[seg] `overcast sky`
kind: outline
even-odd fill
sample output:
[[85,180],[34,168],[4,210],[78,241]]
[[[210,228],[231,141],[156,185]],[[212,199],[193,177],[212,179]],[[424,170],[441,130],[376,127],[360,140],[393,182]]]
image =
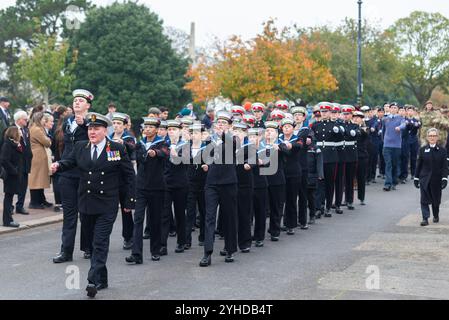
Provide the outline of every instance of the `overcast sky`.
[[[139,3],[147,5],[164,20],[164,24],[189,32],[192,20],[196,23],[196,31],[197,45],[203,46],[211,43],[214,36],[224,40],[234,34],[240,35],[247,39],[253,37],[261,31],[261,24],[271,17],[277,19],[277,25],[282,26],[296,24],[306,27],[327,24],[336,25],[346,17],[357,18],[358,11],[357,0],[139,0]],[[391,25],[396,19],[409,15],[412,11],[419,10],[431,12],[439,12],[449,18],[449,1],[445,0],[363,0],[363,16],[371,21],[378,23],[384,27]],[[0,9],[14,4],[16,0],[1,0]],[[115,2],[111,0],[93,0],[92,2],[98,5],[105,5]]]

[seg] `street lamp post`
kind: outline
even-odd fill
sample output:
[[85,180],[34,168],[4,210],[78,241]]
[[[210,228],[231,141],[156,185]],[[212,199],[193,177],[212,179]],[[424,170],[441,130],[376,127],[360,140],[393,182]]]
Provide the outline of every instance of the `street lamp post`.
[[361,14],[362,0],[358,0],[358,41],[357,52],[358,50],[357,59],[357,63],[358,81],[357,98],[357,102],[361,107],[362,101],[363,88],[362,79],[362,60],[361,62],[362,54],[362,29],[361,31],[362,23],[362,18]]

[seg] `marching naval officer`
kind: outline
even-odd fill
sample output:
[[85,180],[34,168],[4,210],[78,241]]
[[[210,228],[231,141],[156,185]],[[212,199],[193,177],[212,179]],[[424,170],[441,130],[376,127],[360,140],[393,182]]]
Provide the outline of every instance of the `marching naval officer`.
[[135,176],[134,169],[125,147],[121,144],[113,142],[107,139],[107,127],[112,124],[108,117],[96,113],[87,113],[87,120],[89,142],[82,141],[75,144],[71,153],[65,159],[51,164],[52,172],[69,170],[78,167],[80,175],[78,194],[78,205],[80,213],[84,216],[85,226],[93,238],[92,247],[91,266],[88,275],[87,295],[92,298],[96,295],[97,291],[108,287],[108,278],[106,264],[109,247],[110,236],[118,211],[121,183],[127,193],[124,211],[130,213],[135,205]]

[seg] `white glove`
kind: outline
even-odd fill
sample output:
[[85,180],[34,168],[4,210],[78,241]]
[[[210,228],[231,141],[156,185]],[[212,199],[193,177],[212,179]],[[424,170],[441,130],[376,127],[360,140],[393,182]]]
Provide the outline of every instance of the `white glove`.
[[356,131],[355,130],[351,130],[350,133],[351,136],[354,137],[356,136]]
[[375,128],[371,128],[370,130],[371,132],[375,132]]
[[337,127],[333,127],[334,134],[335,133],[339,133],[339,128]]
[[419,122],[415,122],[415,127],[417,127],[421,124]]

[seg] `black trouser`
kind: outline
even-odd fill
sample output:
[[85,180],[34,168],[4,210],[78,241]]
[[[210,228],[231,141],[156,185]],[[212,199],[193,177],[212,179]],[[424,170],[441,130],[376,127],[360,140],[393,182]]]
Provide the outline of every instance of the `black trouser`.
[[369,151],[369,168],[367,176],[368,181],[370,181],[375,180],[377,167],[379,160],[379,149],[378,145],[375,144],[370,146]]
[[308,199],[307,194],[308,190],[308,177],[307,179],[308,174],[307,171],[303,171],[300,180],[299,188],[298,207],[298,222],[301,226],[305,226],[307,223],[307,209]]
[[344,174],[345,182],[345,200],[347,204],[353,204],[354,200],[354,180],[356,176],[357,164],[357,162],[346,162],[345,165],[345,170]]
[[120,190],[120,204],[122,219],[122,236],[125,241],[129,241],[132,239],[133,235],[134,222],[133,219],[132,212],[126,212],[124,211],[126,202],[126,191],[124,190]]
[[[425,204],[421,203],[421,207],[423,219],[429,219],[430,217],[430,213],[429,204]],[[439,209],[440,205],[438,204],[431,204],[433,216],[435,218],[439,218]]]
[[408,177],[409,154],[410,152],[409,147],[409,143],[407,142],[403,143],[402,143],[401,147],[400,166],[400,172],[399,179],[404,180]]
[[54,196],[55,200],[55,204],[61,204],[61,196],[59,182],[60,175],[56,173],[52,176],[52,183]]
[[19,209],[19,210],[24,208],[24,204],[26,195],[26,193],[28,186],[28,173],[23,173],[23,176],[21,180],[20,187],[21,185],[21,190],[19,190],[18,197],[16,204],[16,210]]
[[221,206],[218,211],[218,215],[217,220],[218,220],[216,228],[216,230],[221,237],[225,236],[224,235],[224,230],[223,216],[221,208]]
[[191,186],[189,188],[187,199],[187,204],[186,227],[186,244],[192,244],[192,229],[195,223],[196,217],[196,209],[198,204],[198,209],[200,216],[200,230],[198,240],[200,242],[204,242],[205,222],[205,194],[203,186],[199,187]]
[[339,162],[336,167],[335,182],[335,205],[337,208],[341,207],[343,197],[344,185],[345,167],[345,163],[343,162]]
[[237,211],[237,184],[229,184],[227,185],[206,185],[205,190],[205,203],[206,207],[205,226],[205,243],[204,250],[205,254],[212,254],[214,245],[217,211],[218,206],[220,206],[223,224],[224,241],[224,248],[230,255],[237,251],[237,226],[238,222]]
[[378,145],[378,151],[380,159],[379,162],[379,172],[381,175],[385,175],[385,162],[383,154],[383,143],[382,143]]
[[[59,181],[60,183],[61,197],[63,212],[62,244],[61,251],[69,255],[73,255],[78,219],[78,194],[79,178],[70,178],[61,176]],[[83,220],[84,218],[82,214],[80,214],[81,227],[80,248],[83,251],[91,251],[92,245],[92,239],[91,234],[88,233],[84,226]]]
[[279,237],[281,230],[281,226],[280,228],[281,222],[282,210],[284,202],[285,194],[285,185],[272,185],[268,187],[270,214],[270,222],[269,231],[272,237]]
[[254,228],[254,241],[263,241],[265,237],[266,223],[266,204],[267,204],[266,200],[268,197],[268,188],[259,188],[254,190],[253,196]]
[[33,205],[38,206],[44,203],[46,200],[44,193],[44,189],[32,189],[34,190],[30,190],[30,205]]
[[148,212],[151,231],[150,239],[151,255],[160,255],[161,243],[161,216],[164,206],[164,191],[149,191],[137,190],[136,197],[136,203],[134,217],[133,243],[132,254],[137,257],[143,258],[143,225],[146,212]]
[[14,194],[6,193],[5,192],[3,203],[3,224],[4,226],[8,226],[12,221],[13,223],[12,213],[11,208],[12,210],[12,205]]
[[316,187],[308,187],[307,190],[307,201],[309,212],[309,217],[311,218],[315,217],[316,209],[316,196],[315,198],[316,192]]
[[108,284],[108,276],[106,264],[109,250],[110,236],[112,232],[113,226],[117,216],[117,213],[113,214],[108,214],[94,215],[82,214],[84,217],[84,223],[89,233],[93,235],[92,247],[93,247],[91,259],[91,266],[88,275],[88,282],[95,285],[102,284]]
[[415,176],[415,172],[417,159],[419,148],[419,142],[417,141],[410,143],[409,147],[410,155],[410,164],[411,176],[413,177]]
[[173,204],[176,221],[177,245],[184,246],[186,242],[186,216],[187,196],[188,190],[187,186],[183,188],[170,188],[166,190],[164,198],[164,208],[161,221],[162,222],[161,229],[161,246],[167,247],[167,241],[170,230],[170,217],[173,217],[172,212],[172,204]]
[[238,245],[241,250],[251,247],[252,242],[251,231],[251,216],[252,212],[253,192],[253,188],[238,188]]
[[358,198],[361,202],[365,200],[366,178],[366,172],[368,163],[368,159],[359,159],[359,160],[357,164],[357,180]]
[[298,209],[297,204],[300,185],[301,181],[301,177],[286,177],[285,194],[285,204],[284,225],[289,229],[295,229],[298,225]]
[[326,199],[325,208],[328,210],[330,210],[332,206],[333,200],[335,182],[336,178],[337,164],[335,163],[324,163],[323,168],[324,166],[324,172],[325,194],[325,201]]
[[325,180],[323,179],[317,181],[317,185],[315,193],[315,200],[316,198],[315,204],[315,208],[318,210],[324,210],[326,196],[325,198],[326,192]]

